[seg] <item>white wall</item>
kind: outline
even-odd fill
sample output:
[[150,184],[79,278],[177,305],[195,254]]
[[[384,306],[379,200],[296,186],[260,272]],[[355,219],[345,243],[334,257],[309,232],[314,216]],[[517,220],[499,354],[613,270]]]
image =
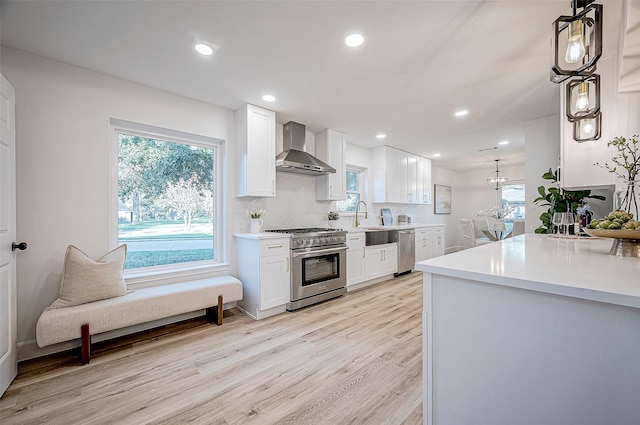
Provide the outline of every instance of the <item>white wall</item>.
[[[111,136],[110,119],[115,118],[226,140],[226,156],[233,158],[233,112],[225,109],[17,51],[3,47],[2,52],[2,73],[15,88],[16,96],[17,178],[17,238],[29,244],[29,250],[17,254],[18,342],[32,348],[35,335],[35,324],[41,312],[55,300],[58,294],[65,250],[68,244],[74,244],[96,259],[109,250],[110,177],[113,169],[110,163]],[[229,190],[226,197],[229,202],[234,191]],[[226,187],[231,188],[232,180],[226,178]],[[227,244],[231,239],[230,227],[226,236]],[[233,169],[227,169],[226,176],[233,176]],[[21,349],[18,358],[25,358]],[[226,213],[231,214],[230,203]]]
[[525,229],[526,233],[532,233],[542,224],[538,217],[549,208],[541,207],[532,202],[538,195],[538,186],[550,187],[550,182],[540,177],[550,168],[555,171],[560,164],[560,117],[554,115],[526,122],[524,126],[525,134],[525,196],[526,206]]

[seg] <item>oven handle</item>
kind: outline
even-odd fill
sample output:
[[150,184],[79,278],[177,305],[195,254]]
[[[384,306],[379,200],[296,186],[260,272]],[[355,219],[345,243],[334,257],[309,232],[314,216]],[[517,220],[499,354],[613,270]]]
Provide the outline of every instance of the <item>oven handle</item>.
[[345,247],[334,247],[322,249],[306,249],[298,251],[296,250],[292,250],[292,257],[298,257],[308,255],[316,255],[326,253],[334,253],[338,251],[346,251],[348,247],[344,246]]

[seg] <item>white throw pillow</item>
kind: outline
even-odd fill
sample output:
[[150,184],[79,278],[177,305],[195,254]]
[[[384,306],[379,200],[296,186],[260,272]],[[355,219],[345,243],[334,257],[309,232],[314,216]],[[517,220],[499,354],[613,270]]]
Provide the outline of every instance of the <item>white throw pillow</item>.
[[75,246],[69,245],[66,252],[64,268],[59,297],[50,308],[60,308],[73,306],[109,298],[125,295],[131,291],[127,290],[126,284],[123,278],[124,265],[126,256],[127,246],[122,245],[106,254],[96,262],[91,259]]

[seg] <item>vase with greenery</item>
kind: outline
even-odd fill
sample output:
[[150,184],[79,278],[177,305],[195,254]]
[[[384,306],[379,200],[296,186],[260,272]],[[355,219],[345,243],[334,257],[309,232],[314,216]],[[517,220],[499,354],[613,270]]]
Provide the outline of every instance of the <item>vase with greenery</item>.
[[554,213],[569,212],[575,212],[583,199],[591,199],[606,200],[604,196],[591,194],[591,190],[583,190],[573,191],[560,188],[558,183],[559,181],[558,171],[554,171],[550,168],[547,172],[542,175],[542,178],[550,181],[552,185],[548,188],[541,186],[537,187],[539,195],[534,201],[535,204],[542,206],[548,206],[548,209],[540,215],[541,225],[535,231],[535,233],[553,233],[553,229],[552,218]]
[[616,151],[610,162],[601,164],[597,162],[594,165],[604,168],[624,181],[624,185],[615,193],[615,208],[626,212],[633,215],[637,220],[639,216],[640,200],[640,143],[638,135],[634,135],[632,138],[628,139],[624,137],[617,137],[607,143],[608,147],[614,147]]

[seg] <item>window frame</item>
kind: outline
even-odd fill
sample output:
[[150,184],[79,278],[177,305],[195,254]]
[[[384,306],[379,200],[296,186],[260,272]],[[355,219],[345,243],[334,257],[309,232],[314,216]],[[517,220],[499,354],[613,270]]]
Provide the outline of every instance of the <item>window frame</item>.
[[[345,186],[346,184],[346,173],[350,171],[353,172],[357,172],[359,177],[359,185],[360,189],[359,192],[351,191],[345,189],[345,195],[349,193],[360,193],[360,200],[366,202],[366,174],[367,168],[348,164],[345,167]],[[356,213],[355,211],[344,211],[338,210],[337,203],[341,201],[336,201],[336,211],[338,211],[341,216],[351,217],[355,217]]]
[[214,219],[213,238],[214,259],[186,263],[168,264],[143,268],[124,270],[124,277],[128,286],[137,287],[143,287],[152,286],[166,280],[175,281],[179,279],[196,279],[211,272],[229,269],[226,252],[225,211],[224,171],[223,162],[225,145],[224,140],[190,133],[116,119],[111,119],[110,123],[111,137],[110,170],[109,211],[109,244],[112,249],[119,245],[118,207],[118,149],[119,141],[118,134],[120,133],[201,147],[214,150]]

